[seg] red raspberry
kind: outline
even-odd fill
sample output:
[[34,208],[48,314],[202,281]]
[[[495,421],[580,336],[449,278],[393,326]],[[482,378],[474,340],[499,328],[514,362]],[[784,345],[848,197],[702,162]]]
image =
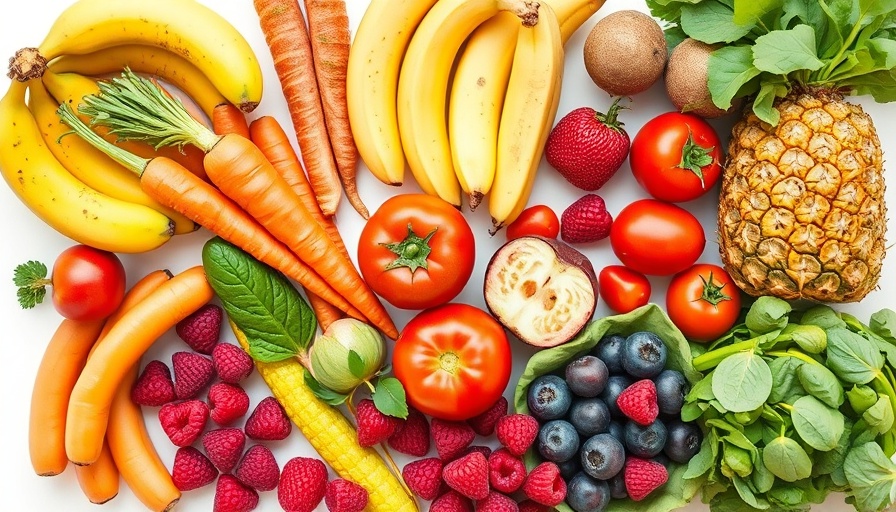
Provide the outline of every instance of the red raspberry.
[[604,200],[596,194],[587,194],[568,206],[561,216],[560,238],[564,241],[571,244],[596,242],[609,236],[613,220],[612,216],[607,210]]
[[628,457],[623,470],[624,481],[628,495],[634,501],[640,501],[644,499],[652,492],[667,482],[668,478],[668,473],[665,467],[660,462],[633,457]]
[[471,501],[467,498],[454,490],[451,490],[441,495],[432,502],[430,507],[429,512],[473,512],[473,506]]
[[250,438],[258,440],[281,440],[286,438],[291,431],[292,425],[279,402],[273,397],[266,397],[258,403],[246,422],[244,428],[246,435]]
[[212,304],[206,304],[179,322],[175,328],[177,335],[195,351],[204,354],[211,354],[214,346],[218,343],[223,319],[223,311],[219,306]]
[[440,458],[432,457],[431,458],[419,459],[406,464],[402,470],[402,476],[409,488],[417,495],[424,500],[430,501],[437,497],[442,483],[442,474],[443,464]]
[[143,406],[160,406],[173,401],[176,399],[176,395],[170,370],[164,362],[157,360],[152,360],[146,364],[131,391],[131,398],[134,403]]
[[270,449],[263,445],[253,445],[246,452],[234,471],[234,475],[244,484],[258,491],[267,491],[275,489],[278,484],[280,476],[280,469],[273,454]]
[[358,404],[356,410],[356,414],[358,441],[361,446],[370,447],[385,441],[398,430],[402,423],[402,419],[391,416],[385,415],[376,408],[372,400],[368,399],[363,399]]
[[214,369],[211,359],[197,353],[185,351],[173,353],[172,360],[175,392],[178,399],[182,400],[196,398],[201,390],[205,388],[212,380],[214,376]]
[[243,484],[234,476],[227,474],[223,474],[218,479],[214,497],[213,512],[248,512],[255,509],[258,505],[259,497],[257,491]]
[[486,411],[474,417],[467,420],[467,421],[473,429],[475,433],[481,436],[490,436],[494,433],[495,427],[499,419],[508,413],[508,402],[506,398],[502,396]]
[[476,512],[518,512],[518,504],[512,499],[505,495],[495,491],[490,491],[485,499],[476,502],[475,507]]
[[642,426],[647,426],[654,422],[659,414],[659,409],[657,399],[657,392],[654,381],[648,379],[642,379],[632,384],[620,393],[616,402],[618,408],[624,415]]
[[554,508],[546,506],[529,499],[527,499],[522,501],[518,504],[519,512],[554,512]]
[[494,452],[488,457],[489,469],[489,480],[490,484],[493,489],[506,494],[512,493],[519,489],[525,480],[527,471],[522,459],[510,453],[505,447]]
[[202,437],[202,444],[208,457],[217,468],[223,473],[227,473],[231,472],[238,462],[243,452],[246,438],[242,429],[238,428],[222,428],[206,432]]
[[537,420],[533,417],[525,414],[512,414],[502,417],[498,422],[496,428],[496,434],[500,443],[507,448],[510,453],[521,457],[530,447],[538,435],[539,427]]
[[474,452],[447,464],[443,469],[443,479],[450,487],[468,498],[475,500],[485,499],[489,492],[489,469],[487,460],[480,452]]
[[173,483],[181,491],[187,491],[199,488],[209,484],[215,480],[218,475],[218,471],[207,457],[197,449],[191,446],[181,447],[176,451],[171,474]]
[[326,493],[324,499],[327,509],[331,512],[362,512],[367,505],[369,496],[366,489],[355,483],[338,477],[327,484]]
[[474,452],[478,452],[483,454],[487,458],[491,455],[493,451],[490,447],[483,445],[471,445],[458,454],[454,459],[460,458],[470,453]]
[[398,452],[416,457],[423,457],[429,452],[431,444],[430,427],[427,418],[419,411],[409,406],[408,417],[403,421],[396,431],[388,439],[388,445]]
[[286,462],[282,470],[280,481],[277,490],[278,500],[283,509],[290,512],[312,512],[323,499],[325,495],[328,479],[327,469],[323,462],[317,459],[302,457],[295,457]]
[[229,343],[219,343],[214,346],[211,353],[213,364],[217,374],[222,381],[235,384],[240,382],[250,375],[254,367],[253,361],[249,355],[239,346]]
[[563,502],[566,496],[567,488],[566,483],[560,474],[559,467],[553,462],[547,461],[540,464],[531,470],[523,486],[523,491],[526,496],[534,501],[551,507],[556,506]]
[[183,447],[192,444],[204,430],[209,414],[208,406],[200,400],[188,400],[181,402],[165,404],[160,409],[158,415],[160,423],[164,432],[175,446]]
[[434,443],[439,457],[445,460],[452,460],[471,444],[475,437],[475,433],[470,425],[465,422],[459,421],[450,421],[437,418],[433,418],[431,425],[431,431]]
[[246,414],[249,408],[250,402],[248,395],[244,389],[238,385],[225,382],[217,382],[211,386],[208,395],[208,404],[210,408],[210,415],[212,420],[219,425],[229,425]]

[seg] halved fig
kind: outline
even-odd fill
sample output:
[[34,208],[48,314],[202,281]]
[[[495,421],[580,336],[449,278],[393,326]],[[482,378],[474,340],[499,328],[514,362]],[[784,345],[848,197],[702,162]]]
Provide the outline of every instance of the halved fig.
[[506,243],[494,253],[487,267],[484,283],[484,295],[487,306],[496,319],[524,343],[539,347],[554,347],[570,340],[591,320],[597,303],[598,287],[593,266],[586,256],[562,241],[534,236],[525,236]]

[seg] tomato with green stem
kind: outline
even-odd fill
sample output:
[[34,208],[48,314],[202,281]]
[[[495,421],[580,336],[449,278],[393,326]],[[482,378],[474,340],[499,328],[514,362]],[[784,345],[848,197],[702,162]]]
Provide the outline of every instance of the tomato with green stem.
[[711,342],[727,332],[735,323],[739,317],[741,306],[740,291],[724,268],[713,264],[701,263],[693,266],[675,275],[669,283],[666,298],[666,310],[671,320],[688,339],[700,342]]
[[507,226],[506,231],[507,240],[513,240],[525,236],[541,236],[547,238],[556,238],[560,230],[560,221],[557,215],[549,206],[543,205],[534,205],[523,210],[516,220]]
[[603,268],[599,274],[598,278],[600,298],[605,302],[610,309],[617,313],[627,313],[647,304],[651,294],[651,284],[645,275],[621,265],[610,265]]

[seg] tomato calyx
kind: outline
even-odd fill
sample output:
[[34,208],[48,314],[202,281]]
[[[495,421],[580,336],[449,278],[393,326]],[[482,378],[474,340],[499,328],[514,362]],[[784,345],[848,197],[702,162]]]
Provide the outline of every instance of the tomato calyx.
[[704,178],[702,170],[705,167],[713,163],[713,158],[710,154],[715,148],[713,147],[705,148],[695,143],[692,134],[689,129],[688,139],[682,147],[682,157],[680,162],[676,167],[690,171],[698,177],[701,183],[701,187],[705,188]]
[[714,306],[716,306],[723,301],[728,300],[732,300],[730,296],[723,292],[723,288],[727,285],[725,283],[718,285],[713,282],[713,273],[710,272],[708,280],[701,275],[700,278],[703,283],[703,288],[701,296],[697,300],[705,301]]
[[418,268],[428,269],[428,264],[427,259],[432,249],[429,243],[438,228],[434,228],[423,238],[419,237],[414,231],[412,226],[409,222],[407,227],[408,231],[407,236],[399,242],[395,242],[382,244],[397,256],[397,258],[385,266],[385,270],[390,270],[401,267],[408,267],[413,274]]

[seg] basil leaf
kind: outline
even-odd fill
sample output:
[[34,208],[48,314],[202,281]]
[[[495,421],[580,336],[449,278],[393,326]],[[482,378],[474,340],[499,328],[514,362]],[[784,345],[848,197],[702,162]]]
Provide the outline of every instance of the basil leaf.
[[763,405],[768,398],[772,387],[772,375],[768,365],[761,357],[751,351],[734,354],[724,359],[716,368],[712,387],[713,391],[721,405],[730,412],[742,412],[751,411]]
[[753,48],[754,64],[758,69],[778,75],[785,75],[798,70],[817,70],[824,66],[824,62],[819,59],[817,55],[815,32],[812,27],[802,24],[786,30],[776,30],[757,38]]
[[844,416],[838,411],[827,406],[813,396],[804,396],[796,401],[791,412],[794,427],[802,440],[816,450],[825,451],[833,449],[837,447],[844,430]]
[[751,46],[739,45],[741,46],[724,46],[712,52],[709,57],[708,64],[708,87],[714,104],[721,109],[726,109],[730,107],[734,98],[742,96],[742,90],[746,84],[761,72],[753,64],[753,55]]
[[811,476],[812,462],[805,450],[795,440],[788,437],[779,436],[770,442],[762,452],[763,462],[772,474],[786,482],[794,482]]
[[833,372],[826,367],[819,364],[801,364],[797,372],[800,384],[805,391],[830,407],[837,408],[842,405],[845,399],[843,387]]
[[739,24],[734,21],[734,10],[726,5],[716,2],[702,2],[683,6],[681,12],[681,27],[686,34],[692,38],[710,44],[723,42],[727,43],[735,41],[749,34],[755,25],[755,21]]
[[208,281],[221,301],[229,317],[245,334],[250,346],[249,354],[257,361],[272,362],[284,360],[303,352],[310,342],[316,330],[316,319],[313,312],[290,281],[281,274],[232,244],[218,237],[214,237],[205,243],[202,252],[202,259]]
[[860,335],[842,327],[834,327],[826,331],[828,337],[827,356],[827,365],[840,379],[853,384],[866,384],[875,378],[879,373],[885,362],[884,357],[872,342]]
[[892,503],[891,497],[896,490],[896,465],[884,453],[879,445],[874,442],[870,442],[854,447],[846,456],[843,466],[846,478],[851,488],[851,496],[855,498],[857,510],[864,512],[882,510]]
[[379,378],[372,395],[372,397],[375,407],[383,414],[403,419],[407,418],[408,410],[405,391],[401,383],[397,378],[391,377]]

